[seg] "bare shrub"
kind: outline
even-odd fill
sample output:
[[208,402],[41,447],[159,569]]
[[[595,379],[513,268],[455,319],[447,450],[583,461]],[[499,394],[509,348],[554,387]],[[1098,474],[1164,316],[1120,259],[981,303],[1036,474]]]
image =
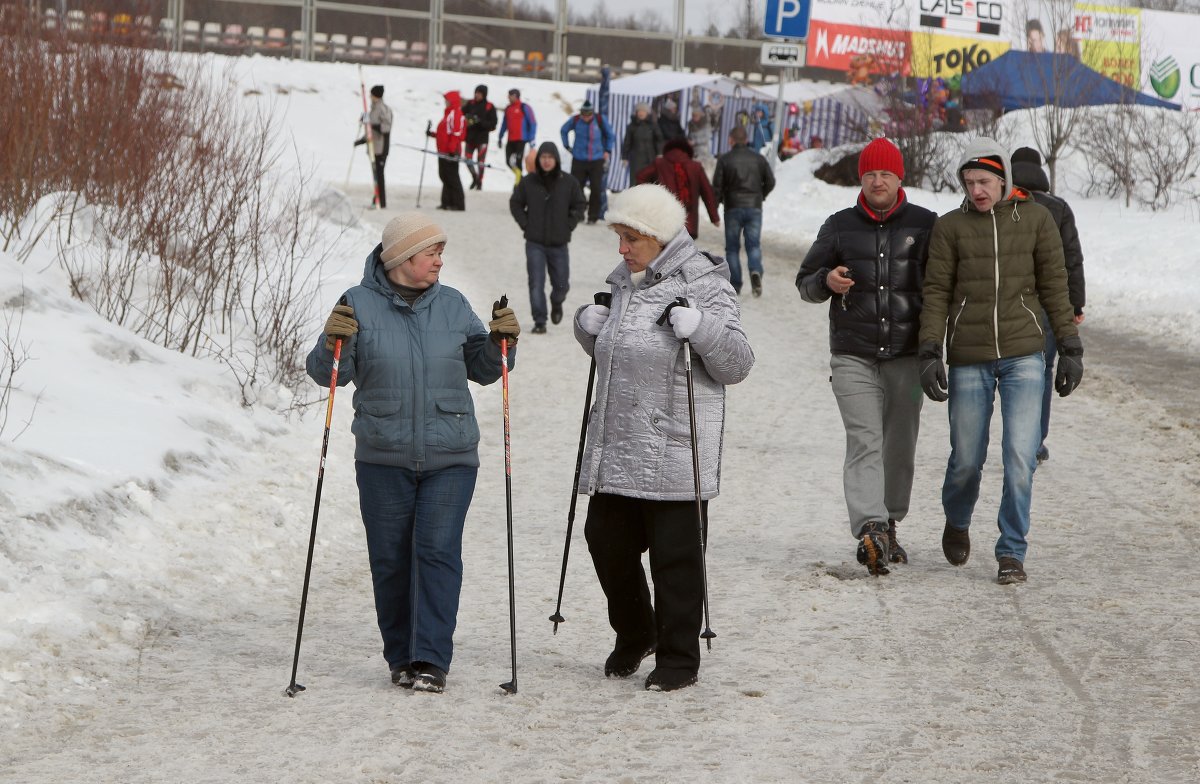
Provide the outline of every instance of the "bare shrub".
[[[5,302],[3,309],[3,330],[0,334],[0,436],[3,436],[8,426],[11,405],[14,393],[20,390],[16,383],[17,375],[24,365],[31,359],[30,344],[21,340],[21,331],[24,313],[24,290],[15,301]],[[36,399],[23,428],[9,439],[14,442],[31,424],[37,404]]]
[[1089,110],[1089,123],[1092,132],[1078,145],[1093,164],[1088,194],[1099,192],[1111,198],[1122,198],[1127,206],[1137,203],[1153,210],[1165,209],[1175,200],[1194,197],[1196,176],[1200,168],[1200,119],[1189,113],[1135,106],[1114,106]]

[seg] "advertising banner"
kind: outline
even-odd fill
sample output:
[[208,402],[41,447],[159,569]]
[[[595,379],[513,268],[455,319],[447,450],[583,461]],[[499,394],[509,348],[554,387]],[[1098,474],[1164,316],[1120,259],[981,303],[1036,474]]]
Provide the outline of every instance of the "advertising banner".
[[1003,54],[1012,47],[1006,38],[994,38],[990,40],[937,34],[922,31],[913,33],[911,47],[911,70],[913,76],[924,78],[937,77],[952,79],[987,63]]
[[811,20],[807,51],[807,65],[847,72],[851,84],[868,83],[871,76],[897,74],[907,75],[911,34],[905,29],[885,29],[817,20]]
[[1140,85],[1142,92],[1170,101],[1182,104],[1185,110],[1200,110],[1200,15],[1152,11],[1143,11],[1141,17],[1142,33],[1141,54],[1142,78]]
[[1082,62],[1090,68],[1123,84],[1138,89],[1141,78],[1140,53],[1141,42],[1140,9],[1086,4],[1077,4],[1074,25],[1075,35],[1081,47],[1080,56]]

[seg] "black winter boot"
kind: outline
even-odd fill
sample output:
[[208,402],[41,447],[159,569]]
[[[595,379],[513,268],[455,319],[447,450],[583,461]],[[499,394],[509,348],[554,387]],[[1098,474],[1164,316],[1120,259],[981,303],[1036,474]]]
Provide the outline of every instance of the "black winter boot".
[[965,564],[969,558],[970,550],[970,544],[969,529],[958,529],[951,526],[948,520],[943,533],[942,542],[943,552],[949,563],[957,566]]
[[890,574],[886,565],[890,555],[889,546],[888,529],[887,525],[881,522],[869,522],[862,528],[857,555],[859,563],[866,565],[870,574],[877,576]]
[[889,519],[888,524],[888,539],[890,554],[890,561],[893,563],[908,563],[908,559],[906,551],[899,545],[896,534],[897,524],[894,519]]
[[653,643],[631,646],[624,645],[619,642],[605,662],[605,677],[627,678],[637,672],[642,661],[656,652],[656,647]]

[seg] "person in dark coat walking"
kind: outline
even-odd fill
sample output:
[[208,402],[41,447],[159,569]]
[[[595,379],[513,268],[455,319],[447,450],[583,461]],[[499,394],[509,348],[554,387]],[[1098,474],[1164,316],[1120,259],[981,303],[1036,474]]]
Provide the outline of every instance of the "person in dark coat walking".
[[487,100],[488,90],[487,85],[481,84],[476,87],[473,100],[466,103],[462,109],[466,123],[465,156],[467,167],[472,178],[470,189],[481,190],[486,167],[486,159],[490,133],[497,128],[497,113],[493,104]]
[[362,282],[346,291],[341,304],[335,306],[306,361],[307,374],[327,389],[333,373],[335,340],[342,340],[337,385],[354,384],[353,407],[354,463],[384,657],[395,685],[425,692],[442,693],[450,666],[463,575],[462,536],[477,477],[479,430],[468,380],[487,386],[502,377],[500,339],[510,341],[509,368],[515,368],[515,344],[521,329],[512,309],[496,302],[486,328],[463,295],[439,281],[447,235],[438,225],[418,212],[395,217],[382,231],[382,240],[367,257]]
[[743,283],[739,252],[744,233],[748,267],[754,296],[761,296],[763,270],[761,244],[762,218],[762,203],[775,186],[775,178],[765,158],[749,149],[747,129],[739,125],[731,130],[729,138],[731,149],[718,158],[713,184],[717,198],[724,206],[726,260],[729,264],[731,283],[739,294]]
[[887,562],[907,562],[907,555],[896,539],[896,523],[905,519],[910,502],[922,397],[917,355],[924,269],[936,213],[910,203],[901,185],[905,172],[901,151],[889,140],[879,137],[866,146],[858,158],[862,186],[856,205],[833,214],[825,221],[799,270],[795,283],[805,301],[820,304],[829,299],[831,382],[847,435],[843,479],[851,534],[859,540],[858,559],[874,575],[888,574]]
[[548,141],[539,146],[536,174],[523,177],[510,196],[510,210],[525,237],[528,281],[532,316],[535,323],[532,333],[541,334],[546,332],[547,305],[545,291],[545,281],[548,270],[551,284],[550,317],[553,324],[559,324],[563,316],[563,304],[569,290],[569,243],[573,231],[583,217],[587,204],[581,187],[575,178],[563,172],[559,153],[555,143]]
[[675,100],[670,97],[662,101],[657,122],[664,143],[673,139],[686,138],[687,134],[683,128],[679,117],[678,106]]
[[720,226],[720,217],[714,191],[701,164],[694,160],[693,147],[687,139],[674,139],[664,145],[663,154],[637,173],[636,184],[653,183],[661,184],[674,194],[687,211],[686,229],[694,240],[698,235],[698,208],[700,200],[704,201],[710,220],[714,226]]
[[[1049,209],[1061,235],[1068,280],[1068,294],[1074,313],[1074,323],[1078,325],[1084,322],[1085,284],[1082,249],[1072,210],[1065,200],[1050,193],[1049,182],[1042,167],[1041,154],[1036,150],[1026,146],[1014,151],[1011,161],[1014,185],[1028,192],[1035,202]],[[1057,344],[1048,319],[1043,310],[1043,321],[1045,328],[1046,383],[1042,403],[1042,439],[1037,455],[1038,465],[1049,459],[1049,450],[1045,443],[1048,435]]]
[[629,169],[629,183],[631,187],[637,184],[637,175],[647,166],[651,165],[662,149],[664,140],[659,126],[650,116],[649,105],[640,102],[635,108],[635,112],[625,130],[621,152],[622,159],[626,161]]

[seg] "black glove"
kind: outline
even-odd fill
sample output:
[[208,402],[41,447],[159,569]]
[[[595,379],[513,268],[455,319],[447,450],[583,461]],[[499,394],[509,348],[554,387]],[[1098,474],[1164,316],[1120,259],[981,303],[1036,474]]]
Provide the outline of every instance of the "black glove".
[[1070,394],[1081,382],[1083,374],[1083,363],[1082,359],[1084,351],[1081,339],[1077,336],[1070,336],[1058,341],[1058,361],[1054,385],[1060,397],[1064,397]]
[[365,137],[357,139],[354,143],[354,146],[359,146],[365,144],[367,140]]
[[920,345],[918,353],[918,364],[922,388],[927,397],[936,402],[945,402],[948,398],[948,386],[945,368],[942,359],[942,350],[940,346],[930,342],[925,342]]
[[427,130],[426,135],[430,138],[436,138],[437,134],[431,130]]

